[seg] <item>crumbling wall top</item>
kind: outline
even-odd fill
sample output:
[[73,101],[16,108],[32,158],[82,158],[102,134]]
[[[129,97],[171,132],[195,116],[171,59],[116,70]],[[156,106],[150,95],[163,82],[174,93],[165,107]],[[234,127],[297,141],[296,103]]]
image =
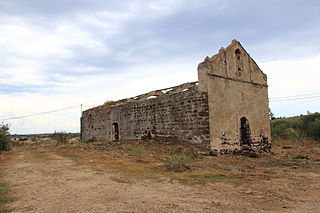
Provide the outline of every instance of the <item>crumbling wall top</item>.
[[141,101],[153,98],[157,98],[159,96],[174,94],[186,91],[192,88],[197,88],[198,86],[198,81],[194,81],[196,82],[191,82],[185,83],[180,85],[162,89],[156,90],[143,94],[129,98],[118,100],[119,101],[108,102],[102,105],[92,108],[90,109],[100,108],[104,108],[121,105],[124,104],[131,102],[134,102]]

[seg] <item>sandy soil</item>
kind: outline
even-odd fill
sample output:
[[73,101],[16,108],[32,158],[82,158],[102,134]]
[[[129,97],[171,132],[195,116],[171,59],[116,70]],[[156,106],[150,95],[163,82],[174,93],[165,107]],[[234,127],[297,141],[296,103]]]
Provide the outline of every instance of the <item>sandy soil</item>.
[[[87,151],[77,152],[77,158],[73,155],[62,154],[52,149],[42,148],[31,148],[19,147],[10,152],[1,163],[6,162],[0,166],[5,168],[5,181],[9,183],[12,195],[17,199],[13,202],[8,204],[8,208],[14,212],[127,212],[257,212],[320,212],[320,175],[318,166],[314,169],[301,170],[297,169],[272,167],[254,168],[247,170],[238,169],[233,171],[230,177],[233,175],[239,181],[215,181],[202,184],[186,184],[165,175],[151,178],[135,178],[110,168],[105,164],[101,163],[103,152],[99,153]],[[205,161],[218,161],[213,157]]]

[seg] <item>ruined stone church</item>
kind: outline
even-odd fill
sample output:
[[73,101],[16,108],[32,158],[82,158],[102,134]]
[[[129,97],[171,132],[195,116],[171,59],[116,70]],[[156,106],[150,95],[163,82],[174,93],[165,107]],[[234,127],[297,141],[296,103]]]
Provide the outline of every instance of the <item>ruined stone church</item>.
[[84,111],[81,118],[81,141],[106,140],[115,141],[119,140],[156,139],[181,140],[194,144],[204,149],[222,152],[238,150],[245,146],[264,150],[270,148],[270,132],[267,77],[238,41],[234,40],[228,47],[220,49],[218,53],[211,57],[207,57],[198,66],[198,81],[184,84],[177,86],[154,91],[134,97],[104,104]]

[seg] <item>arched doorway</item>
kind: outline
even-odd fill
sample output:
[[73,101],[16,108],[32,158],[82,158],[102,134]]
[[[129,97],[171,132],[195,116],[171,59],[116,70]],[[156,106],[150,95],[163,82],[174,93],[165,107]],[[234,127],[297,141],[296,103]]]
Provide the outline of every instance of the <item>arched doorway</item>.
[[240,120],[240,146],[244,145],[248,145],[250,146],[252,145],[251,134],[249,123],[248,119],[246,117],[242,117]]

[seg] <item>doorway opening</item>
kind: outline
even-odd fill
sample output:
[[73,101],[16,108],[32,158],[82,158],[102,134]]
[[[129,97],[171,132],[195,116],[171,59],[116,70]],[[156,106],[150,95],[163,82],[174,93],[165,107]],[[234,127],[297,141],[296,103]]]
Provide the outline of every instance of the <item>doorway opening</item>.
[[119,140],[119,127],[117,122],[114,122],[112,125],[113,138],[115,141]]
[[246,117],[242,117],[240,120],[240,146],[245,145],[247,145],[252,146],[251,133],[248,119]]

